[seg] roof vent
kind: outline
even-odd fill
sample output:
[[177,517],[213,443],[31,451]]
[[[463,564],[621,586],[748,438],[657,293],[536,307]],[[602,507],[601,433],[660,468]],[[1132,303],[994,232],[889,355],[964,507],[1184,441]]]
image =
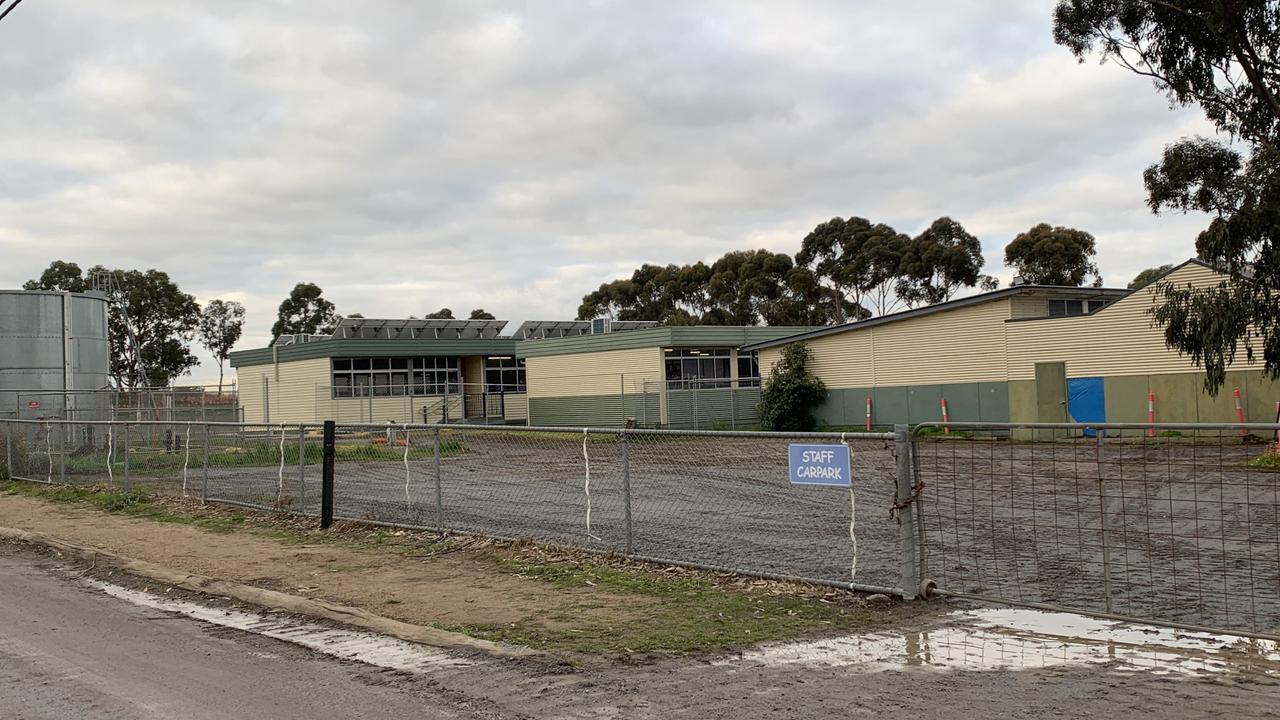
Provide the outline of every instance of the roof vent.
[[606,334],[611,332],[612,326],[611,318],[596,318],[591,321],[591,334],[593,335]]

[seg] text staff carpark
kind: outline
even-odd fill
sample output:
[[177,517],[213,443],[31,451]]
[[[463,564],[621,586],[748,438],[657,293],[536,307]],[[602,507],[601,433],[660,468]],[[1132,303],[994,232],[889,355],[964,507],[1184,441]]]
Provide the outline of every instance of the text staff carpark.
[[851,485],[849,448],[845,445],[825,445],[793,444],[789,447],[789,466],[790,482],[794,484],[824,485],[846,487]]

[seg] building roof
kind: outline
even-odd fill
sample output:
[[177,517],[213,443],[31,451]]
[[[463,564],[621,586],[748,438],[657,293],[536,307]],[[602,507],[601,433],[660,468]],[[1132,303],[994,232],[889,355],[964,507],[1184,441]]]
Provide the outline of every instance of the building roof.
[[752,342],[759,342],[812,330],[805,327],[732,326],[660,326],[605,334],[526,340],[518,343],[516,349],[517,356],[523,358],[598,352],[654,347],[739,347]]
[[[530,320],[522,322],[510,336],[520,340],[546,339],[592,334],[594,320],[549,321],[541,320]],[[638,321],[608,320],[609,333],[658,327],[659,321]]]
[[499,337],[508,321],[502,320],[416,319],[380,319],[347,317],[341,320],[332,335],[332,339],[382,339],[405,340],[430,339],[491,339]]
[[1132,290],[1117,288],[1090,288],[1084,287],[1024,284],[1001,289],[869,319],[815,329],[787,336],[770,339],[743,346],[743,350],[753,351],[796,342],[898,322],[936,313],[982,304],[1019,295],[1033,294],[1052,297],[1056,296],[1071,299],[1118,299],[1130,294]]
[[231,368],[332,357],[406,357],[429,356],[514,356],[518,341],[512,338],[470,338],[370,339],[350,338],[282,345],[232,352],[229,357]]

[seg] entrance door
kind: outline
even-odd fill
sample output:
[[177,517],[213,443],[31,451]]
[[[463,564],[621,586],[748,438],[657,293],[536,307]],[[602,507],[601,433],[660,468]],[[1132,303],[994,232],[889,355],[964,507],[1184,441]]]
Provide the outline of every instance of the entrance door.
[[1067,408],[1065,363],[1061,362],[1035,363],[1035,373],[1037,408],[1037,420],[1041,422],[1068,423]]

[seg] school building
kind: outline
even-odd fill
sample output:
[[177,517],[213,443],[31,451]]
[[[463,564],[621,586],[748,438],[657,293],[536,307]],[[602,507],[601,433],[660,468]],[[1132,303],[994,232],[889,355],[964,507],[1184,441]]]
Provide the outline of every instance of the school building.
[[[1250,365],[1241,351],[1217,398],[1203,391],[1203,371],[1165,344],[1163,329],[1155,325],[1150,312],[1159,300],[1155,284],[1137,290],[1020,285],[913,310],[746,345],[741,350],[756,353],[766,377],[788,343],[805,342],[813,354],[812,372],[825,382],[829,394],[817,413],[821,421],[833,427],[864,427],[869,413],[873,425],[941,421],[944,401],[951,421],[1020,422],[1147,422],[1150,399],[1158,422],[1236,422],[1235,390],[1246,422],[1274,422],[1280,384],[1263,376],[1260,363]],[[1204,263],[1190,259],[1162,278],[1178,285],[1215,286],[1226,278]]]
[[607,427],[743,427],[758,423],[760,373],[756,355],[738,350],[743,344],[795,334],[809,328],[711,327],[663,327],[644,321],[529,321],[505,335],[506,320],[397,320],[348,318],[330,335],[283,336],[269,347],[231,353],[246,423],[314,423],[329,419],[350,423],[458,422]]
[[662,326],[623,332],[526,341],[519,343],[515,351],[526,367],[529,423],[536,425],[665,427],[687,429],[729,429],[754,426],[759,420],[760,381],[759,360],[755,352],[742,350],[743,345],[794,335],[809,328],[718,326]]

